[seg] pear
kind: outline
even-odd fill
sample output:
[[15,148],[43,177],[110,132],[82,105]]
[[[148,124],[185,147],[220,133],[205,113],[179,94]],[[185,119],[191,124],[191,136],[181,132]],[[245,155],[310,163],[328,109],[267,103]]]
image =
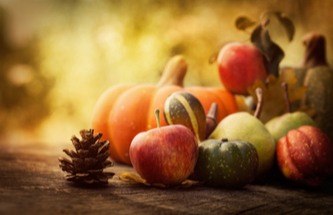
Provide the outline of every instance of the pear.
[[263,103],[262,98],[262,89],[257,87],[256,93],[258,100],[258,104],[254,116],[249,113],[245,112],[240,112],[232,114],[223,119],[218,125],[209,138],[212,139],[218,139],[227,138],[230,140],[240,140],[250,142],[254,146],[257,151],[259,160],[259,164],[257,176],[258,177],[262,176],[265,173],[272,167],[274,161],[275,147],[275,142],[273,137],[263,124],[259,119]]
[[282,83],[282,86],[284,90],[287,111],[288,112],[283,115],[278,117],[276,117],[267,122],[265,126],[272,135],[274,138],[276,142],[281,138],[285,136],[290,130],[296,129],[304,125],[306,125],[315,126],[316,124],[312,118],[305,113],[300,111],[298,111],[291,113],[291,107],[288,92],[288,86],[286,83]]

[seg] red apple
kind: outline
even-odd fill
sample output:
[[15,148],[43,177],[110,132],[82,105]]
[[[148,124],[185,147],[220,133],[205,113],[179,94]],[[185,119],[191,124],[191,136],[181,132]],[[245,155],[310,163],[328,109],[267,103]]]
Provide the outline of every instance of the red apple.
[[253,45],[249,44],[244,44],[235,42],[225,45],[220,51],[217,60],[219,72],[220,79],[226,89],[233,93],[238,94],[244,94],[244,95],[248,93],[248,88],[253,85],[256,80],[264,80],[267,76],[266,69],[264,63],[264,57],[261,53],[259,49]]
[[158,183],[168,185],[178,184],[185,180],[194,170],[198,155],[198,143],[196,138],[190,129],[182,125],[168,125],[170,126],[161,127],[149,130],[146,132],[139,133],[133,140],[130,146],[129,153],[131,162],[134,168],[142,178],[143,178],[150,184]]
[[311,126],[301,126],[303,127],[289,131],[286,136],[280,139],[277,144],[277,159],[281,171],[286,178],[312,186],[320,185],[323,179],[333,173],[333,146],[326,134],[325,134],[318,128]]

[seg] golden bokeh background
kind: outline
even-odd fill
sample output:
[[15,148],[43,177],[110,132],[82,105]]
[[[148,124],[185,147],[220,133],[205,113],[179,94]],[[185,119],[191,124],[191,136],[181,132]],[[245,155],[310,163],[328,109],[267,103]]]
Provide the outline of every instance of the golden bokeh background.
[[297,66],[301,64],[304,51],[301,40],[304,34],[311,31],[317,31],[327,36],[328,42],[328,58],[331,65],[333,60],[333,33],[332,16],[333,0],[273,0],[269,1],[251,0],[183,0],[159,1],[155,0],[121,1],[95,0],[42,0],[0,0],[0,134],[1,142],[16,145],[31,143],[62,145],[69,141],[70,137],[81,129],[90,127],[90,118],[93,107],[99,95],[110,86],[120,83],[133,83],[137,84],[157,82],[166,61],[175,54],[183,54],[189,63],[189,70],[185,80],[185,85],[220,86],[216,64],[210,64],[209,59],[226,42],[234,41],[249,42],[249,33],[237,31],[233,23],[238,16],[245,15],[257,20],[262,12],[275,10],[286,13],[296,24],[296,37],[290,44],[286,38],[282,28],[277,25],[271,29],[272,38],[279,43],[287,55],[281,65]]

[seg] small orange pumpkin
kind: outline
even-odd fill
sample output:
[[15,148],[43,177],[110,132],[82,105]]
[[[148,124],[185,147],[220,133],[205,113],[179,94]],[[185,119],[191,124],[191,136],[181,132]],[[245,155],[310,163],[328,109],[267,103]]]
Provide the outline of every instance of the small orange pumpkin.
[[[133,86],[123,85],[114,86],[110,88],[101,95],[96,104],[93,112],[92,121],[92,126],[95,131],[103,133],[103,138],[109,140],[110,144],[110,155],[115,161],[128,164],[131,164],[129,157],[129,147],[132,140],[137,133],[156,127],[154,112],[156,108],[163,110],[165,99],[174,92],[184,90],[192,94],[199,99],[205,109],[206,115],[209,110],[210,106],[213,102],[217,103],[218,109],[217,121],[222,120],[226,116],[237,111],[238,109],[235,97],[223,88],[203,87],[198,86],[194,87],[183,88],[183,80],[187,70],[187,64],[182,56],[174,56],[167,64],[158,85],[137,85]],[[167,124],[163,116],[160,122],[162,126]]]

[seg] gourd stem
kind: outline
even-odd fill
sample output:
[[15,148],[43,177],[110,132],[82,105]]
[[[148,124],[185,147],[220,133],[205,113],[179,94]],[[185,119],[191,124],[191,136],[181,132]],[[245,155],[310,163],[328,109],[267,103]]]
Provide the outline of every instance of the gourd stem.
[[217,125],[217,116],[218,106],[216,102],[212,103],[208,112],[206,116],[206,138],[208,138],[212,132],[213,132]]
[[254,116],[259,119],[262,111],[263,103],[263,92],[261,88],[258,88],[254,91],[256,92],[257,100],[257,106],[255,111]]
[[181,55],[177,55],[173,57],[167,62],[161,77],[160,80],[157,85],[158,87],[172,85],[176,85],[182,87],[183,87],[183,81],[187,71],[187,64],[183,56]]
[[160,110],[159,109],[155,109],[154,114],[155,114],[155,118],[157,125],[158,128],[160,128]]
[[283,89],[284,93],[284,97],[285,101],[286,111],[287,113],[291,113],[291,106],[288,90],[288,84],[285,82],[284,81],[281,85],[281,86]]
[[216,121],[217,117],[218,106],[217,103],[213,102],[215,103],[212,103],[208,112],[206,116],[208,118],[212,119]]
[[303,63],[303,67],[308,68],[312,68],[318,66],[328,66],[327,60],[326,57],[326,40],[324,36],[320,34],[316,33],[309,33],[303,37],[303,44],[304,44],[306,48],[304,61]]

